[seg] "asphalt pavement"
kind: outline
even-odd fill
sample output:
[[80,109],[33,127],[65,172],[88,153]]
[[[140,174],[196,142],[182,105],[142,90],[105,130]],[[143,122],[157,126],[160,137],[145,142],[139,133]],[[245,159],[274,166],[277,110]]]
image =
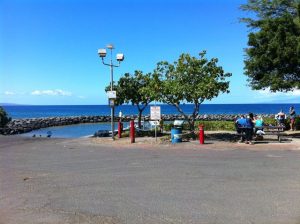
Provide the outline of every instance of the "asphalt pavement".
[[200,146],[195,142],[172,145],[168,144],[156,144],[152,141],[132,144],[126,142],[100,141],[89,139],[61,139],[0,137],[0,224],[20,223],[25,224],[34,223],[106,223],[151,224],[176,223],[203,224],[218,223],[234,224],[249,223],[266,224],[270,223],[281,224],[300,224],[300,148],[297,141],[282,143],[259,144],[252,146],[234,143],[212,142]]

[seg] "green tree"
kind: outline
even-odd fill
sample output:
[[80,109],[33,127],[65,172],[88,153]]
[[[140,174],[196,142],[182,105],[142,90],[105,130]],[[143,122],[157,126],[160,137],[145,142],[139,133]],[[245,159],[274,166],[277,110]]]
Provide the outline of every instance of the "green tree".
[[4,127],[10,120],[11,122],[11,118],[9,117],[8,116],[6,112],[3,107],[0,106],[0,127]]
[[[204,51],[199,54],[200,58],[193,57],[188,54],[181,54],[178,60],[172,64],[165,61],[158,63],[150,82],[147,86],[142,89],[143,93],[151,97],[151,98],[176,107],[180,114],[182,114],[189,123],[190,130],[194,132],[194,126],[195,120],[199,113],[200,105],[206,100],[210,100],[222,93],[229,93],[229,82],[224,79],[232,75],[229,73],[225,73],[222,67],[217,65],[218,59],[214,58],[210,60],[205,58],[206,52]],[[182,110],[181,105],[183,102],[195,104],[191,117]]]
[[[117,92],[116,106],[117,105],[121,105],[125,103],[131,103],[131,104],[136,106],[138,110],[138,123],[140,129],[141,127],[141,119],[143,111],[152,100],[152,98],[145,95],[141,92],[141,89],[149,84],[151,77],[151,73],[145,74],[144,75],[142,71],[135,71],[133,75],[129,73],[124,74],[119,80],[114,88]],[[106,86],[106,91],[110,90],[110,86],[108,86],[107,88]]]
[[300,14],[300,0],[248,0],[247,4],[241,6],[242,10],[250,12],[252,16],[247,18],[242,18],[241,21],[246,22],[251,31],[248,36],[248,43],[249,47],[246,49],[245,68],[245,73],[248,77],[249,85],[256,90],[269,88],[272,92],[281,91],[287,91],[300,87]]

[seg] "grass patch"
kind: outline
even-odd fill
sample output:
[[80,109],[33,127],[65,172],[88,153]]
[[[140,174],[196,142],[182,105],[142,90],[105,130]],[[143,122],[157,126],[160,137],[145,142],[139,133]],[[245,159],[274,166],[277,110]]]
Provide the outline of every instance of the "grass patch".
[[[221,131],[219,130],[234,131],[235,129],[234,122],[232,121],[196,121],[195,124],[195,131],[199,130],[199,125],[202,124],[204,125],[204,129],[208,131]],[[167,131],[172,131],[170,130],[174,127],[173,123],[169,123],[171,124],[165,124],[164,126],[164,130]],[[186,122],[183,126],[183,130],[189,130],[189,126]]]

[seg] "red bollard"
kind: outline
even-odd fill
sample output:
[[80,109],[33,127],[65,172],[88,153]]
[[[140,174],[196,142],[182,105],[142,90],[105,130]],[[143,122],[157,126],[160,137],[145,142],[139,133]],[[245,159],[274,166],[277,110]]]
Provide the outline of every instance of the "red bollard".
[[204,126],[205,125],[201,124],[199,126],[199,140],[200,144],[204,144]]
[[130,133],[131,143],[135,143],[135,132],[134,121],[132,121],[134,120],[130,121]]
[[122,124],[119,120],[118,125],[118,138],[121,138],[122,130]]

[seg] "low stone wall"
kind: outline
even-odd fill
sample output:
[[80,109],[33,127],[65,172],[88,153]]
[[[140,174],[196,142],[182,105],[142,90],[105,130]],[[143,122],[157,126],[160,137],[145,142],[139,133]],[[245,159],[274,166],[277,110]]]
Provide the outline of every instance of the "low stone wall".
[[107,116],[75,116],[73,117],[56,117],[38,118],[16,119],[14,119],[8,123],[6,127],[0,130],[0,134],[7,135],[19,134],[29,132],[33,130],[50,127],[55,126],[60,126],[77,124],[82,123],[92,123],[109,122],[111,117]]
[[[55,126],[60,126],[77,124],[84,123],[102,123],[111,121],[111,116],[73,116],[71,117],[56,117],[38,118],[18,119],[14,119],[8,123],[8,125],[4,128],[0,129],[0,134],[5,135],[11,135],[24,133],[29,132],[33,130]],[[224,120],[231,121],[235,119],[236,115],[199,115],[195,120]],[[168,121],[179,120],[184,119],[184,116],[180,115],[162,115],[163,120]],[[130,114],[130,116],[124,116],[121,121],[129,121],[138,117]],[[150,120],[150,116],[143,116],[143,120],[147,121]],[[265,117],[273,116],[275,115],[262,115]],[[120,119],[116,116],[115,121],[117,121]]]

